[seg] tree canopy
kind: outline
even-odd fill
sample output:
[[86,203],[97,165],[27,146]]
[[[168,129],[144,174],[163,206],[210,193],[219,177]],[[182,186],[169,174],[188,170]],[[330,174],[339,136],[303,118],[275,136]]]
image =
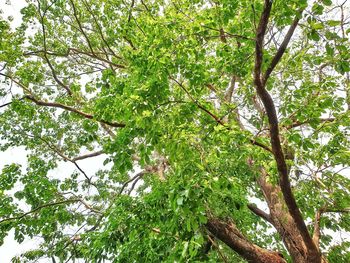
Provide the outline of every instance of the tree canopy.
[[[350,262],[350,182],[349,178],[350,152],[349,130],[350,124],[350,3],[345,0],[254,0],[66,0],[27,0],[27,5],[21,10],[22,24],[14,29],[11,14],[2,13],[0,21],[0,96],[3,102],[0,111],[0,151],[22,146],[28,152],[26,167],[20,167],[13,155],[13,163],[4,167],[0,174],[0,244],[12,229],[17,242],[22,242],[26,238],[39,237],[43,243],[13,260],[16,262],[33,262],[40,258],[54,262],[67,262],[80,259],[93,262]],[[95,174],[83,167],[82,160],[99,156],[104,160]],[[70,163],[76,170],[58,175],[51,173],[64,162]],[[343,232],[348,238],[334,238]]]

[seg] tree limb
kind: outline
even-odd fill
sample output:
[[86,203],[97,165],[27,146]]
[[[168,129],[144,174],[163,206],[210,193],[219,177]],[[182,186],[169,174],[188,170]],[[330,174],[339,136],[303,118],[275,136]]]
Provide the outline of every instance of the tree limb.
[[284,39],[277,52],[273,58],[268,68],[265,73],[265,74],[263,78],[263,83],[265,84],[267,81],[270,75],[276,66],[279,62],[285,52],[285,51],[298,24],[300,19],[301,13],[299,13],[295,18],[286,35]]
[[318,249],[319,247],[320,231],[320,221],[321,215],[323,211],[324,210],[320,209],[316,212],[314,223],[314,229],[313,236],[312,238],[314,242]]
[[[221,118],[220,118],[211,112],[203,106],[194,98],[193,97],[182,83],[181,83],[174,78],[170,77],[176,84],[180,86],[180,88],[184,90],[185,92],[190,98],[197,106],[199,108],[205,112],[211,117],[219,124],[227,128],[228,129],[230,129]],[[250,142],[254,145],[258,146],[271,153],[272,153],[272,150],[267,146],[263,144],[258,142],[254,139],[250,139]]]
[[65,204],[68,203],[80,202],[80,199],[67,199],[69,200],[65,200],[56,202],[49,203],[39,206],[32,210],[22,214],[16,217],[11,217],[0,220],[0,224],[1,224],[8,221],[18,220],[23,218],[44,208],[52,206]]
[[[24,97],[32,101],[36,104],[40,106],[45,106],[50,107],[59,108],[75,113],[88,119],[94,119],[96,120],[94,116],[90,114],[86,113],[85,113],[74,108],[60,103],[52,102],[47,102],[41,101],[35,98],[35,97],[31,95],[27,95]],[[98,122],[114,127],[125,127],[126,125],[121,123],[109,122],[110,121],[101,120],[97,120]]]
[[144,171],[142,171],[138,173],[124,183],[121,188],[119,192],[119,195],[122,194],[122,193],[129,183],[145,175],[147,173]]
[[[313,120],[308,120],[306,121],[301,122],[299,121],[295,121],[295,122],[291,124],[286,126],[281,126],[287,129],[290,129],[302,126],[303,125],[310,123],[310,121],[311,121]],[[329,122],[333,122],[337,119],[335,118],[329,117],[331,118],[323,118],[317,119],[315,120],[321,122],[325,123]]]
[[278,263],[287,263],[277,252],[270,251],[257,246],[250,242],[247,238],[243,236],[232,222],[226,222],[216,218],[209,216],[208,221],[206,227],[214,236],[223,242],[249,262],[253,263],[269,263],[273,262]]
[[52,75],[54,79],[58,84],[60,86],[66,90],[69,95],[72,95],[72,90],[60,80],[57,76],[56,72],[49,59],[46,52],[47,51],[46,34],[45,24],[44,22],[45,12],[42,14],[40,10],[40,1],[38,1],[38,12],[40,17],[43,36],[43,41],[44,51],[44,57],[52,73]]
[[[309,233],[300,211],[293,194],[288,175],[288,170],[281,144],[279,134],[279,125],[275,106],[272,97],[265,88],[266,80],[262,80],[261,75],[261,70],[263,58],[263,43],[272,6],[272,0],[265,0],[264,9],[261,15],[256,35],[256,39],[254,77],[254,82],[257,93],[263,103],[268,118],[271,144],[279,175],[279,184],[290,214],[293,218],[299,231],[302,236],[303,240],[310,251],[312,258],[318,258],[320,257],[317,249]],[[275,61],[279,62],[279,59]]]
[[98,156],[103,154],[103,151],[99,151],[95,152],[79,156],[72,159],[72,161],[77,162],[75,161],[83,160],[89,158]]
[[265,212],[260,209],[254,204],[248,204],[248,207],[253,213],[262,218],[268,222],[272,224],[273,224],[273,223],[269,214]]

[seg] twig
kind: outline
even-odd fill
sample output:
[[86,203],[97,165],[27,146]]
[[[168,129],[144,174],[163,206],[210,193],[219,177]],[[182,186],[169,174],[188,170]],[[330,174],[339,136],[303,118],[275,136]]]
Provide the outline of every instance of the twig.
[[39,206],[36,208],[23,214],[16,217],[4,218],[6,219],[0,220],[0,224],[1,224],[8,221],[17,220],[21,219],[44,208],[52,206],[65,204],[67,203],[80,202],[80,199],[68,199],[70,200],[66,200],[55,202],[50,203]]

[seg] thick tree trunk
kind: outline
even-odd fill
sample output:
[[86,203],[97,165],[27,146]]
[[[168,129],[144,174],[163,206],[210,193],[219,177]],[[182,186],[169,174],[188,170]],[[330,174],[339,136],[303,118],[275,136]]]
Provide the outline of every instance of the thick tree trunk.
[[276,252],[270,251],[262,248],[252,243],[245,237],[244,237],[232,222],[226,222],[213,217],[209,218],[206,226],[209,231],[217,238],[223,242],[245,259],[249,262],[260,263],[286,263],[283,257]]
[[[287,164],[285,155],[283,151],[280,136],[279,122],[276,108],[273,99],[265,87],[271,73],[281,59],[291,39],[300,19],[300,14],[296,16],[281,44],[270,63],[267,70],[263,73],[264,55],[264,40],[268,27],[269,19],[274,0],[265,0],[263,8],[256,31],[255,48],[254,83],[257,93],[264,107],[264,112],[267,116],[269,127],[269,134],[272,152],[273,156],[275,160],[279,178],[278,185],[273,185],[268,182],[268,174],[263,170],[258,182],[267,202],[270,211],[269,215],[258,209],[251,206],[253,212],[273,225],[279,234],[292,258],[293,262],[298,263],[321,263],[326,262],[321,253],[319,247],[319,233],[315,233],[314,238],[311,237],[293,193],[289,176],[290,169]],[[207,225],[208,230],[215,236],[226,244],[239,254],[249,262],[286,262],[278,253],[269,251],[253,244],[242,235],[233,223],[229,223],[213,218],[209,218]]]
[[281,237],[294,262],[299,263],[321,262],[322,258],[320,251],[314,251],[307,247],[293,217],[290,214],[283,198],[281,190],[279,186],[268,183],[266,179],[266,175],[263,174],[259,179],[258,182],[262,190],[270,210],[270,221],[273,225]]
[[[306,245],[293,217],[290,214],[279,186],[270,184],[267,179],[268,175],[262,170],[262,176],[258,179],[258,183],[264,195],[270,211],[270,214],[265,213],[258,209],[253,207],[251,209],[256,214],[267,221],[272,224],[279,234],[294,263],[327,263],[327,261],[322,255],[320,251],[318,242],[315,242],[315,245],[318,249],[317,251],[313,251]],[[263,263],[272,262],[286,262],[284,258],[277,252],[268,250],[260,247],[252,243],[240,232],[232,221],[225,221],[209,216],[206,226],[209,231],[217,238],[223,242],[249,262]]]

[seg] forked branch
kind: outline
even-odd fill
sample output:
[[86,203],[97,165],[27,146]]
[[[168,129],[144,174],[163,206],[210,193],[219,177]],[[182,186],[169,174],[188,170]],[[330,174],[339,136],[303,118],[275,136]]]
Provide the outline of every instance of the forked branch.
[[[262,79],[261,72],[263,57],[263,48],[264,38],[268,23],[273,1],[269,0],[265,0],[264,9],[260,18],[260,19],[256,34],[255,62],[254,75],[254,82],[258,96],[259,96],[264,106],[268,118],[271,144],[279,175],[279,184],[290,214],[295,221],[298,229],[304,240],[305,244],[316,258],[318,257],[317,252],[318,251],[309,233],[298,206],[292,191],[288,174],[288,170],[283,151],[281,145],[279,133],[279,124],[275,106],[272,98],[265,87],[266,79]],[[285,49],[281,48],[280,54],[276,54],[274,62],[276,65],[272,64],[271,71],[276,66],[283,54]],[[292,26],[291,34],[296,29]],[[286,40],[287,44],[290,42]]]

